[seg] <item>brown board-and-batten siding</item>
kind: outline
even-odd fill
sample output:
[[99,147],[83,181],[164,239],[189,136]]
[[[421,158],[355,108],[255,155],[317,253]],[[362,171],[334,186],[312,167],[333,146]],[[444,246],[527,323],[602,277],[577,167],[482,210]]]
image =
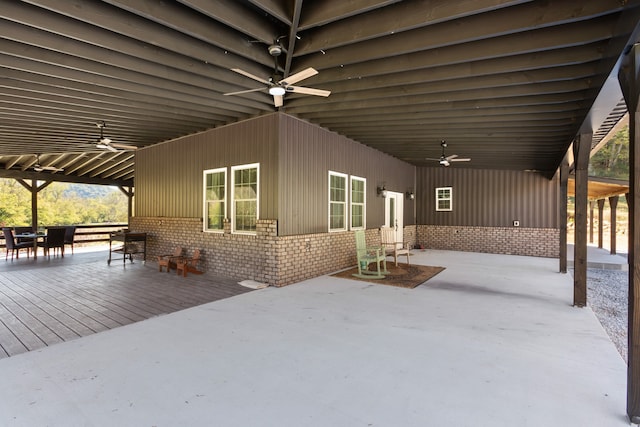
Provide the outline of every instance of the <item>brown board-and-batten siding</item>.
[[[203,170],[226,167],[228,183],[230,186],[232,166],[254,163],[260,163],[260,218],[277,218],[278,176],[278,125],[277,114],[252,119],[184,137],[141,150],[136,153],[136,182],[135,215],[143,217],[162,217],[203,218]],[[227,202],[227,216],[230,216],[230,206]]]
[[[279,203],[279,235],[295,235],[313,233],[326,233],[328,229],[328,171],[337,172],[366,179],[366,228],[370,229],[380,227],[384,222],[384,199],[378,196],[376,190],[377,186],[384,185],[387,190],[403,193],[415,190],[415,167],[407,163],[318,126],[285,114],[280,114],[279,185],[282,196]],[[404,208],[404,225],[415,225],[413,200],[405,200]]]

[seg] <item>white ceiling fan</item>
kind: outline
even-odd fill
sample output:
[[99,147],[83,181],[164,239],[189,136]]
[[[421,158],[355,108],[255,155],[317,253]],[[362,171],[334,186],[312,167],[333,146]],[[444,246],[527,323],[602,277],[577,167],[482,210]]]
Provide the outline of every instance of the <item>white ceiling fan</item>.
[[[317,74],[319,72],[311,67],[284,78],[277,73],[277,61],[276,57],[280,55],[283,49],[279,44],[275,43],[269,46],[269,52],[274,58],[275,63],[274,70],[274,74],[268,80],[254,75],[238,68],[230,69],[233,71],[247,77],[264,84],[267,90],[269,94],[273,96],[275,108],[283,105],[283,97],[287,92],[302,94],[328,97],[331,91],[299,86],[294,86],[294,84]],[[223,95],[236,95],[264,90],[265,88],[259,88],[226,93]]]
[[64,171],[64,169],[55,167],[53,166],[42,165],[40,162],[40,155],[36,153],[36,162],[33,166],[33,170],[36,172],[48,171],[55,172],[60,172]]
[[448,167],[453,162],[468,162],[472,160],[469,158],[459,158],[457,154],[446,156],[445,151],[446,146],[447,148],[447,142],[443,139],[440,144],[442,148],[442,154],[440,158],[425,158],[428,160],[438,161],[441,166]]
[[138,148],[135,146],[118,143],[114,143],[111,139],[104,136],[104,128],[106,127],[106,123],[103,121],[95,123],[100,130],[100,136],[96,142],[96,148],[108,150],[114,152],[125,150],[135,150]]

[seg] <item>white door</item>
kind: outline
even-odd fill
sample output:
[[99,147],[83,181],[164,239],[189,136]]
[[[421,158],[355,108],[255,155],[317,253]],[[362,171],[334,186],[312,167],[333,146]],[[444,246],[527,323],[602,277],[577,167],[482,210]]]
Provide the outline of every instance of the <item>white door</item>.
[[385,226],[393,228],[396,232],[396,242],[403,242],[403,203],[404,199],[402,193],[387,191],[387,195],[385,201]]

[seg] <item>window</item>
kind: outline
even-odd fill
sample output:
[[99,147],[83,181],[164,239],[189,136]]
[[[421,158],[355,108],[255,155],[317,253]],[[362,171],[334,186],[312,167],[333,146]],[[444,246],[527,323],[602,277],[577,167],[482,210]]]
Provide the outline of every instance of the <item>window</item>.
[[248,164],[250,165],[235,166],[231,168],[232,174],[232,232],[252,234],[256,232],[256,225],[258,217],[259,185],[259,164]]
[[204,190],[204,231],[223,231],[224,227],[223,223],[226,216],[226,168],[218,168],[220,169],[205,170],[203,175],[204,177],[204,182],[203,186]]
[[346,209],[347,203],[346,199],[347,193],[347,175],[335,172],[329,172],[329,231],[342,231],[346,230]]
[[352,230],[361,229],[365,229],[366,225],[366,220],[365,215],[366,209],[365,205],[366,199],[366,178],[351,176],[351,222],[350,226]]
[[435,189],[436,201],[436,211],[452,211],[452,187],[440,187]]

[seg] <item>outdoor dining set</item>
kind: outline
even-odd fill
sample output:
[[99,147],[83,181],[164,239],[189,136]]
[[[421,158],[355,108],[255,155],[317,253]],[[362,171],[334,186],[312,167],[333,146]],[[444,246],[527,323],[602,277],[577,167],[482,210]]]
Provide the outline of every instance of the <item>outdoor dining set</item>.
[[55,257],[58,253],[64,258],[65,246],[70,245],[73,254],[73,248],[76,226],[58,226],[56,227],[48,227],[42,232],[35,231],[30,227],[2,227],[5,242],[6,250],[5,260],[8,260],[9,253],[11,253],[11,260],[19,258],[20,250],[25,250],[28,258],[33,253],[33,258],[37,260],[38,248],[43,248],[43,255],[50,258],[52,248]]

